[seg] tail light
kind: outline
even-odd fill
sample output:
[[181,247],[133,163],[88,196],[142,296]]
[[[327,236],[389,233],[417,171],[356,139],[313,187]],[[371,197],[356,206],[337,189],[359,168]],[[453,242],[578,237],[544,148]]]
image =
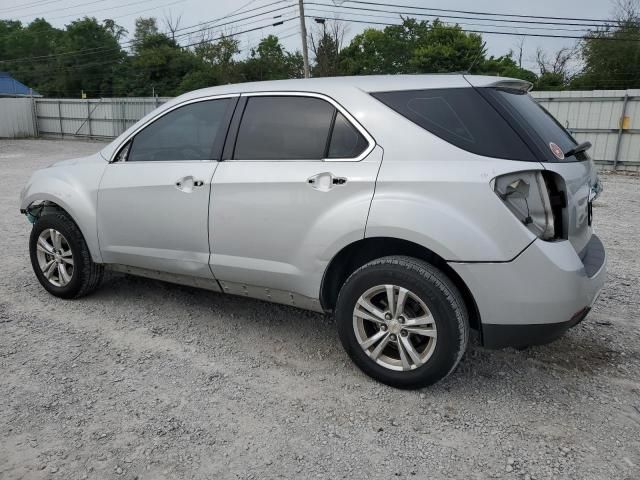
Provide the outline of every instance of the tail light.
[[494,191],[507,207],[530,231],[543,240],[550,240],[556,237],[554,216],[548,187],[543,176],[540,171],[526,171],[500,176],[494,179]]

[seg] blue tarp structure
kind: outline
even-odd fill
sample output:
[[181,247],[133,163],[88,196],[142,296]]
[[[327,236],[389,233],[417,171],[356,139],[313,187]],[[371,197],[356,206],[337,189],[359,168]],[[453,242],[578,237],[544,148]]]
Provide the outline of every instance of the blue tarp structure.
[[0,97],[27,97],[31,96],[38,97],[42,97],[39,93],[33,90],[11,77],[10,73],[4,72],[0,72]]

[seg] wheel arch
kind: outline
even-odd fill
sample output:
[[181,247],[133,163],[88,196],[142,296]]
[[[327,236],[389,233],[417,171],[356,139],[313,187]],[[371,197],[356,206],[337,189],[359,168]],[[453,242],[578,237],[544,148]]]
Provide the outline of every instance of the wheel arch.
[[93,262],[100,263],[102,261],[98,244],[97,235],[88,235],[89,231],[88,224],[92,216],[95,226],[95,215],[84,213],[78,213],[64,200],[54,195],[47,193],[41,192],[32,194],[24,198],[21,204],[21,212],[28,215],[31,214],[37,218],[45,214],[55,212],[60,212],[66,215],[73,221],[80,231],[84,238],[92,258]]
[[443,258],[431,250],[419,244],[403,239],[391,237],[368,237],[347,245],[336,254],[329,263],[322,278],[320,293],[320,300],[322,307],[325,311],[333,311],[341,287],[349,276],[361,266],[375,259],[392,255],[406,255],[426,261],[441,270],[454,284],[460,292],[464,300],[469,316],[470,326],[481,332],[481,324],[479,310],[471,292],[463,280],[447,263]]

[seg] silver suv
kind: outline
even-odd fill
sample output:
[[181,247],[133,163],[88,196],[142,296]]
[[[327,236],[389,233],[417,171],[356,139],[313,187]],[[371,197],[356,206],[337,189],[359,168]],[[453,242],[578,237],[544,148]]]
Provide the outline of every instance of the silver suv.
[[75,298],[95,290],[107,269],[334,314],[340,338],[349,356],[366,374],[395,387],[414,388],[432,384],[453,371],[467,348],[470,329],[478,330],[481,343],[487,347],[524,346],[551,341],[584,318],[597,297],[606,275],[604,246],[592,231],[592,203],[599,191],[595,170],[586,152],[589,142],[580,144],[527,94],[531,84],[513,79],[457,75],[413,75],[292,80],[221,86],[187,93],[156,109],[94,156],[60,162],[34,173],[21,194],[21,210],[34,224],[29,242],[32,267],[45,290],[62,298]]

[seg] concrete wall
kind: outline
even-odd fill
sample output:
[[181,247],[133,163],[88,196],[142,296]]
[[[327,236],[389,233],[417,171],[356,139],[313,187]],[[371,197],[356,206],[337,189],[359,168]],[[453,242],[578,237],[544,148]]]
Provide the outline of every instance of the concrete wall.
[[34,113],[34,99],[30,98],[0,98],[0,138],[13,138],[34,137],[38,135]]

